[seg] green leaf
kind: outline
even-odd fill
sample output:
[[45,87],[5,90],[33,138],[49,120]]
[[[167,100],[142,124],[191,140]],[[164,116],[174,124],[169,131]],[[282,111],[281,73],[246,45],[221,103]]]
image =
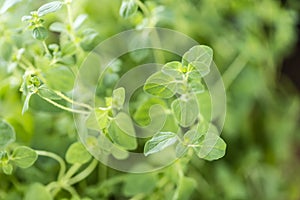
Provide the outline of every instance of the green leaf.
[[155,188],[157,184],[157,176],[156,176],[153,174],[134,174],[126,177],[125,180],[123,188],[123,192],[126,197],[131,197],[135,195],[142,194],[151,195]]
[[123,147],[119,147],[116,145],[114,145],[111,150],[111,154],[117,159],[119,160],[123,160],[127,158],[128,158],[129,154],[129,152],[123,149],[121,148]]
[[19,167],[23,168],[27,168],[33,165],[36,160],[37,160],[38,156],[36,152],[32,149],[28,147],[24,146],[19,146],[21,147],[17,147],[13,152],[12,157],[11,159],[13,163]]
[[30,185],[26,192],[24,200],[31,200],[35,199],[44,200],[52,200],[52,198],[49,192],[44,185],[43,185],[39,183],[35,183]]
[[144,152],[145,156],[161,151],[175,143],[177,140],[177,136],[175,133],[169,132],[160,132],[156,134],[151,139],[147,141],[144,148]]
[[163,113],[161,109],[159,111],[155,112],[156,110],[153,111],[153,108],[152,111],[152,117],[150,111],[153,106],[156,105],[166,106],[164,101],[158,98],[151,98],[149,99],[148,99],[140,105],[137,108],[136,112],[135,112],[133,117],[135,121],[139,123],[141,125],[145,126],[149,124],[150,124],[151,121],[156,120],[157,117],[162,115]]
[[120,16],[124,18],[127,18],[133,15],[137,12],[138,6],[136,2],[136,0],[123,0],[119,11]]
[[175,193],[173,197],[173,200],[189,200],[191,196],[197,185],[197,182],[192,178],[187,177],[183,177],[180,181],[179,184],[178,188],[177,188]]
[[112,105],[113,109],[117,109],[118,110],[122,109],[123,105],[125,101],[125,89],[123,87],[119,87],[121,88],[118,88],[113,91],[112,100]]
[[47,85],[52,89],[64,92],[67,92],[73,89],[74,82],[75,78],[73,73],[72,72],[68,67],[64,66],[60,66],[58,67],[50,68],[49,70],[45,72],[45,78],[47,81]]
[[177,80],[173,77],[160,71],[159,71],[149,77],[146,82],[144,86],[144,91],[155,96],[163,98],[169,98],[175,95],[178,90],[182,85],[183,84],[182,82]]
[[199,114],[199,111],[197,99],[192,95],[188,96],[183,96],[180,98],[173,101],[171,105],[172,112],[173,112],[176,119],[180,125],[184,127],[188,127],[194,124]]
[[0,120],[0,148],[4,148],[5,147],[9,144],[15,141],[16,137],[15,135],[15,131],[13,127],[9,124],[8,123],[1,119]]
[[38,95],[42,97],[47,98],[54,100],[59,100],[62,98],[55,93],[55,92],[48,88],[47,87],[46,85],[43,85],[39,87],[38,91]]
[[58,11],[62,6],[63,4],[63,2],[59,1],[52,1],[54,2],[47,3],[43,5],[37,10],[38,16],[41,16],[39,17],[46,15],[46,14]]
[[75,142],[77,143],[73,143],[68,149],[66,155],[66,161],[71,164],[76,164],[76,163],[80,164],[84,164],[88,162],[89,162],[92,157],[88,151],[86,149],[80,142]]
[[13,167],[12,164],[8,163],[2,163],[2,168],[3,172],[7,175],[11,175],[13,171]]
[[73,26],[75,30],[79,29],[82,24],[83,24],[86,19],[87,19],[88,15],[84,14],[82,14],[78,16],[75,20],[73,24]]
[[22,1],[23,0],[5,0],[0,9],[0,14],[6,13],[5,12],[16,4]]
[[210,71],[210,66],[212,62],[213,56],[213,51],[210,47],[203,45],[199,45],[192,47],[189,51],[184,54],[182,61],[183,66],[188,66],[188,68],[193,68],[200,72],[201,75],[203,76],[207,75]]
[[224,156],[225,154],[226,148],[226,144],[220,136],[219,138],[219,135],[213,132],[209,132],[205,134],[205,138],[201,141],[198,143],[194,143],[198,146],[197,147],[193,147],[198,157],[202,158],[209,161],[215,160],[220,158]]
[[50,30],[54,32],[59,32],[59,33],[67,31],[65,24],[64,24],[60,22],[56,22],[52,23],[49,27],[49,31]]
[[45,40],[48,36],[48,32],[46,28],[44,27],[37,27],[33,29],[32,34],[33,38],[40,40]]
[[183,75],[182,68],[182,64],[180,62],[176,61],[172,62],[170,62],[163,66],[162,71],[167,74],[178,79],[182,79]]
[[128,150],[132,150],[136,149],[137,145],[137,141],[135,137],[134,138],[135,134],[131,118],[125,113],[121,112],[111,121],[111,123],[108,129],[108,133],[113,142],[118,145]]

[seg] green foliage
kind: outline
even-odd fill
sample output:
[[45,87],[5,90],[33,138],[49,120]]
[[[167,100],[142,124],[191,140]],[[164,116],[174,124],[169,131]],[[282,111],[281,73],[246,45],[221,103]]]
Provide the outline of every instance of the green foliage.
[[15,141],[15,132],[12,126],[3,120],[1,118],[0,123],[0,148],[2,148]]
[[[297,2],[292,0],[284,4],[271,0],[263,0],[259,4],[245,0],[225,0],[221,2],[215,0],[153,1],[149,0],[89,1],[54,1],[0,0],[0,59],[0,199],[73,199],[209,199],[299,199],[299,161],[297,153],[299,145],[299,95],[284,74],[278,74],[283,59],[292,51],[296,40]],[[176,55],[159,50],[143,49],[122,56],[108,68],[95,97],[95,107],[72,100],[74,80],[85,58],[98,43],[124,30],[137,29],[144,33],[142,28],[158,26],[185,33],[203,45],[197,45],[187,51],[180,61]],[[94,160],[77,137],[71,113],[78,113],[87,116],[86,124],[92,134],[82,139],[88,149],[94,149],[97,155],[109,162],[121,162],[132,153],[144,154],[149,162],[144,165],[159,166],[168,159],[172,150],[179,159],[156,172],[134,175],[116,171]],[[212,119],[212,102],[204,80],[210,72],[214,61],[222,76],[226,88],[227,102],[226,123],[221,137],[215,127],[219,122],[218,118]],[[116,85],[126,71],[154,59],[164,66],[147,79],[145,85],[139,89],[129,98],[129,91]],[[148,41],[148,34],[142,34],[131,42],[132,48]],[[148,130],[145,138],[136,138],[144,129]],[[206,162],[219,159],[215,162]]]
[[91,156],[87,151],[86,149],[81,143],[77,142],[78,143],[73,143],[68,149],[66,155],[66,161],[71,164],[76,164],[76,163],[80,164],[84,164],[90,161],[91,160]]
[[136,2],[136,0],[122,0],[122,2],[119,13],[121,17],[126,18],[127,18],[133,15],[137,12],[138,6]]
[[14,150],[11,157],[11,161],[17,166],[23,168],[27,168],[33,165],[35,161],[36,161],[38,156],[36,152],[30,148],[29,148],[25,146],[21,146],[14,149]]
[[151,140],[147,141],[147,142],[145,145],[144,152],[146,156],[150,155],[151,154],[159,152],[173,144],[177,141],[177,136],[175,133],[169,132],[160,132],[153,136]]

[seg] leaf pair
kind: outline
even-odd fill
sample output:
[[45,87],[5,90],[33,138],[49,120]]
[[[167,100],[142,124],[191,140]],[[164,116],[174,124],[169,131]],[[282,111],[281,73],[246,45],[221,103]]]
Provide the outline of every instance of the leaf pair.
[[25,146],[22,146],[15,148],[12,154],[13,155],[9,155],[4,151],[5,152],[0,152],[1,156],[0,157],[0,163],[2,167],[2,169],[4,173],[9,175],[12,173],[13,169],[13,165],[23,168],[27,168],[33,165],[35,161],[36,161],[38,156],[36,152],[30,148]]
[[183,55],[182,62],[171,62],[164,65],[161,71],[157,72],[148,78],[144,86],[144,91],[150,94],[163,98],[170,98],[177,93],[181,95],[188,93],[200,93],[204,91],[204,87],[201,83],[201,77],[207,75],[210,71],[210,67],[213,57],[213,52],[211,48],[203,45],[199,45],[193,47],[187,52]]
[[225,143],[219,136],[216,132],[212,131],[206,133],[201,130],[202,127],[197,130],[191,130],[187,132],[184,136],[182,140],[178,138],[177,134],[170,132],[161,132],[154,135],[150,140],[146,142],[144,149],[145,156],[155,153],[159,152],[176,143],[179,142],[176,147],[176,153],[177,157],[181,157],[186,154],[189,148],[192,148],[197,155],[199,157],[206,160],[212,161],[220,158],[224,156],[226,147]]

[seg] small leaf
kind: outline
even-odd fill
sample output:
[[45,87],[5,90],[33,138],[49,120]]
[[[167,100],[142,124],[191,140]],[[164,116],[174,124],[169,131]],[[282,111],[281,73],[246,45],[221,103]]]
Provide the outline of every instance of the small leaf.
[[162,71],[167,74],[176,78],[178,78],[182,79],[183,73],[181,72],[182,64],[180,62],[174,61],[175,62],[170,62],[163,66]]
[[96,109],[95,111],[96,119],[98,123],[100,129],[108,128],[106,127],[109,125],[108,110],[106,110]]
[[112,106],[113,108],[118,110],[122,109],[123,105],[125,101],[125,89],[123,87],[119,87],[121,88],[118,88],[113,91],[112,100]]
[[22,146],[18,147],[13,151],[12,157],[11,159],[13,163],[19,167],[23,168],[27,168],[33,165],[35,161],[36,161],[38,156],[36,152],[32,149],[28,147]]
[[188,66],[188,68],[194,68],[203,76],[207,75],[210,71],[210,66],[212,62],[213,56],[213,51],[210,47],[203,45],[199,45],[192,47],[189,51],[184,54],[182,61],[183,66]]
[[171,105],[172,112],[173,112],[176,119],[181,126],[186,127],[192,126],[195,122],[199,114],[199,111],[197,99],[196,100],[195,96],[185,96],[187,97],[182,97],[179,99],[174,100]]
[[74,29],[77,30],[79,27],[80,29],[80,27],[87,18],[88,16],[86,14],[82,14],[78,16],[75,20],[73,24]]
[[66,27],[63,23],[59,22],[55,22],[53,23],[49,26],[49,30],[50,30],[54,32],[59,32],[59,33],[67,31]]
[[146,82],[144,86],[144,91],[155,96],[157,96],[163,98],[169,98],[175,95],[175,94],[182,84],[182,82],[177,80],[173,77],[160,71],[159,71],[149,77]]
[[40,40],[45,40],[48,36],[48,32],[46,28],[42,27],[36,27],[35,29],[34,27],[32,34],[33,38]]
[[0,148],[3,148],[9,144],[15,141],[16,138],[14,129],[12,126],[3,120],[0,119]]
[[7,175],[11,175],[13,171],[13,167],[12,164],[8,163],[2,163],[2,168],[3,172]]
[[169,132],[162,132],[155,134],[151,139],[147,141],[144,148],[144,152],[145,156],[161,151],[175,143],[177,140],[177,136],[175,133]]
[[92,158],[90,154],[86,149],[80,142],[76,142],[71,145],[67,151],[66,156],[66,161],[71,164],[76,164],[76,163],[80,164],[84,164],[88,162]]
[[54,2],[47,3],[43,5],[37,10],[38,16],[41,16],[39,17],[46,15],[46,14],[58,11],[62,6],[63,4],[63,2],[59,1],[52,1]]
[[23,0],[5,0],[0,9],[0,14],[6,13],[5,12],[16,4],[22,1]]
[[112,120],[110,125],[108,129],[108,133],[113,142],[118,145],[128,150],[132,150],[136,149],[137,145],[137,141],[135,137],[134,138],[135,132],[130,117],[126,114],[122,112],[121,112]]
[[33,19],[33,17],[28,15],[24,16],[23,16],[21,20],[24,21],[22,22],[28,21],[32,19]]
[[24,200],[31,200],[35,199],[44,200],[52,200],[52,198],[49,192],[44,185],[43,185],[39,183],[35,183],[30,185],[26,192]]
[[137,12],[138,6],[139,5],[137,5],[135,0],[123,0],[119,11],[120,16],[124,18],[127,18],[133,15]]
[[210,161],[218,159],[224,156],[225,155],[226,145],[226,144],[221,137],[220,138],[218,134],[211,132],[207,132],[209,133],[205,134],[205,138],[197,144],[198,146],[193,148],[197,154],[197,156],[206,160]]

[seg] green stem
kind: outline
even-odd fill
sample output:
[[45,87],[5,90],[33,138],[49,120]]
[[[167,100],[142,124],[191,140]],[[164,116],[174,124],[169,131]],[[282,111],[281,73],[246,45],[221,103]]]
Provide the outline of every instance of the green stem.
[[75,199],[79,199],[79,196],[75,189],[69,186],[66,186],[62,188],[69,192],[72,196],[73,197],[78,197]]
[[86,104],[78,102],[73,101],[73,100],[65,95],[59,91],[56,91],[54,90],[55,93],[62,98],[68,102],[73,104],[76,105],[84,107],[90,110],[92,110],[94,109],[90,106]]
[[94,170],[98,164],[98,160],[94,159],[87,168],[72,178],[67,182],[71,185],[72,185],[81,181],[91,174]]
[[73,42],[76,42],[74,31],[73,24],[73,17],[71,5],[71,1],[66,4],[67,8],[68,17],[70,32],[70,37]]
[[68,180],[78,171],[81,166],[81,164],[76,164],[72,165],[64,177],[65,180]]
[[225,86],[225,87],[227,91],[233,82],[241,72],[244,68],[246,65],[248,61],[244,56],[243,54],[239,54],[233,62],[227,69],[223,74],[222,76]]
[[49,50],[45,41],[43,39],[42,43],[44,47],[46,54],[51,55],[50,51]]
[[44,156],[49,157],[57,161],[60,165],[60,170],[58,176],[58,180],[60,180],[63,176],[66,171],[66,165],[63,159],[59,156],[51,152],[43,151],[38,151],[40,150],[36,151],[37,154],[41,156]]
[[77,110],[63,106],[64,105],[59,104],[52,100],[48,98],[40,96],[42,98],[48,102],[61,109],[74,113],[85,114],[89,114],[89,112],[81,110]]

